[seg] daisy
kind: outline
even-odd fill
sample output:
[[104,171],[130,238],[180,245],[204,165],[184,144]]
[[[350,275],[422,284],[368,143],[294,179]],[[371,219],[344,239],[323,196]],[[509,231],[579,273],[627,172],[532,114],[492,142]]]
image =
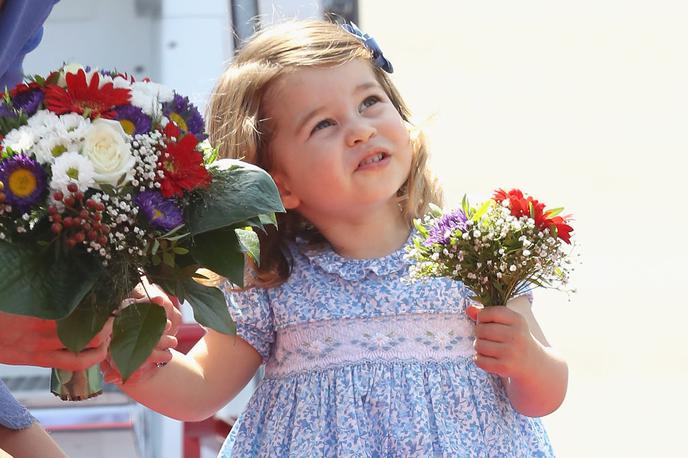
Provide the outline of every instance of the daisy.
[[94,173],[95,173],[93,165],[89,159],[74,151],[68,151],[61,154],[56,158],[52,167],[52,179],[50,183],[51,190],[56,191],[60,191],[66,194],[68,193],[67,186],[71,183],[75,183],[82,192],[89,188],[95,188]]

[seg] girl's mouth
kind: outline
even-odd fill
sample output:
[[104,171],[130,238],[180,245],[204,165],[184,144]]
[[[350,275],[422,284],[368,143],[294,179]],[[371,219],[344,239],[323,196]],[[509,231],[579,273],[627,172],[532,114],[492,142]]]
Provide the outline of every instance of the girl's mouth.
[[375,167],[379,164],[386,161],[390,156],[384,152],[379,152],[376,154],[374,154],[367,157],[358,164],[357,170],[367,169]]

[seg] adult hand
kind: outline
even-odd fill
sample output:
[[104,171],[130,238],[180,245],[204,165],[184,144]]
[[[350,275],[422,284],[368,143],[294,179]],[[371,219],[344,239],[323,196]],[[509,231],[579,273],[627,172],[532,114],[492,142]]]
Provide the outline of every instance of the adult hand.
[[112,330],[112,319],[108,320],[103,328],[89,343],[84,350],[79,353],[74,353],[65,348],[57,334],[57,325],[55,321],[1,312],[0,314],[0,363],[19,365],[31,365],[75,371],[83,370],[103,360],[106,356]]

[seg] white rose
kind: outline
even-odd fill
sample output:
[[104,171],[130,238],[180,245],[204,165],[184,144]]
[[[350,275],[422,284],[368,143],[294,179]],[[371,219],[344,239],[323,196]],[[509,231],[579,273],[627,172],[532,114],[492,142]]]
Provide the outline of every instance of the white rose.
[[119,122],[100,118],[95,120],[85,137],[83,145],[82,154],[90,160],[94,167],[94,173],[93,177],[96,183],[117,186],[121,176],[127,175],[120,185],[124,184],[132,178],[132,171],[135,164],[135,159],[131,152],[127,137]]

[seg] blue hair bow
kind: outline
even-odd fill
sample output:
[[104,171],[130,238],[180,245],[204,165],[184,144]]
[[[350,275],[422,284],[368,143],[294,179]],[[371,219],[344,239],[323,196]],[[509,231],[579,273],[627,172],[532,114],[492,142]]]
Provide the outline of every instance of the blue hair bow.
[[393,67],[390,61],[385,58],[379,46],[374,38],[360,30],[352,21],[349,24],[340,24],[345,30],[357,38],[372,52],[373,58],[373,63],[388,73],[393,73]]

